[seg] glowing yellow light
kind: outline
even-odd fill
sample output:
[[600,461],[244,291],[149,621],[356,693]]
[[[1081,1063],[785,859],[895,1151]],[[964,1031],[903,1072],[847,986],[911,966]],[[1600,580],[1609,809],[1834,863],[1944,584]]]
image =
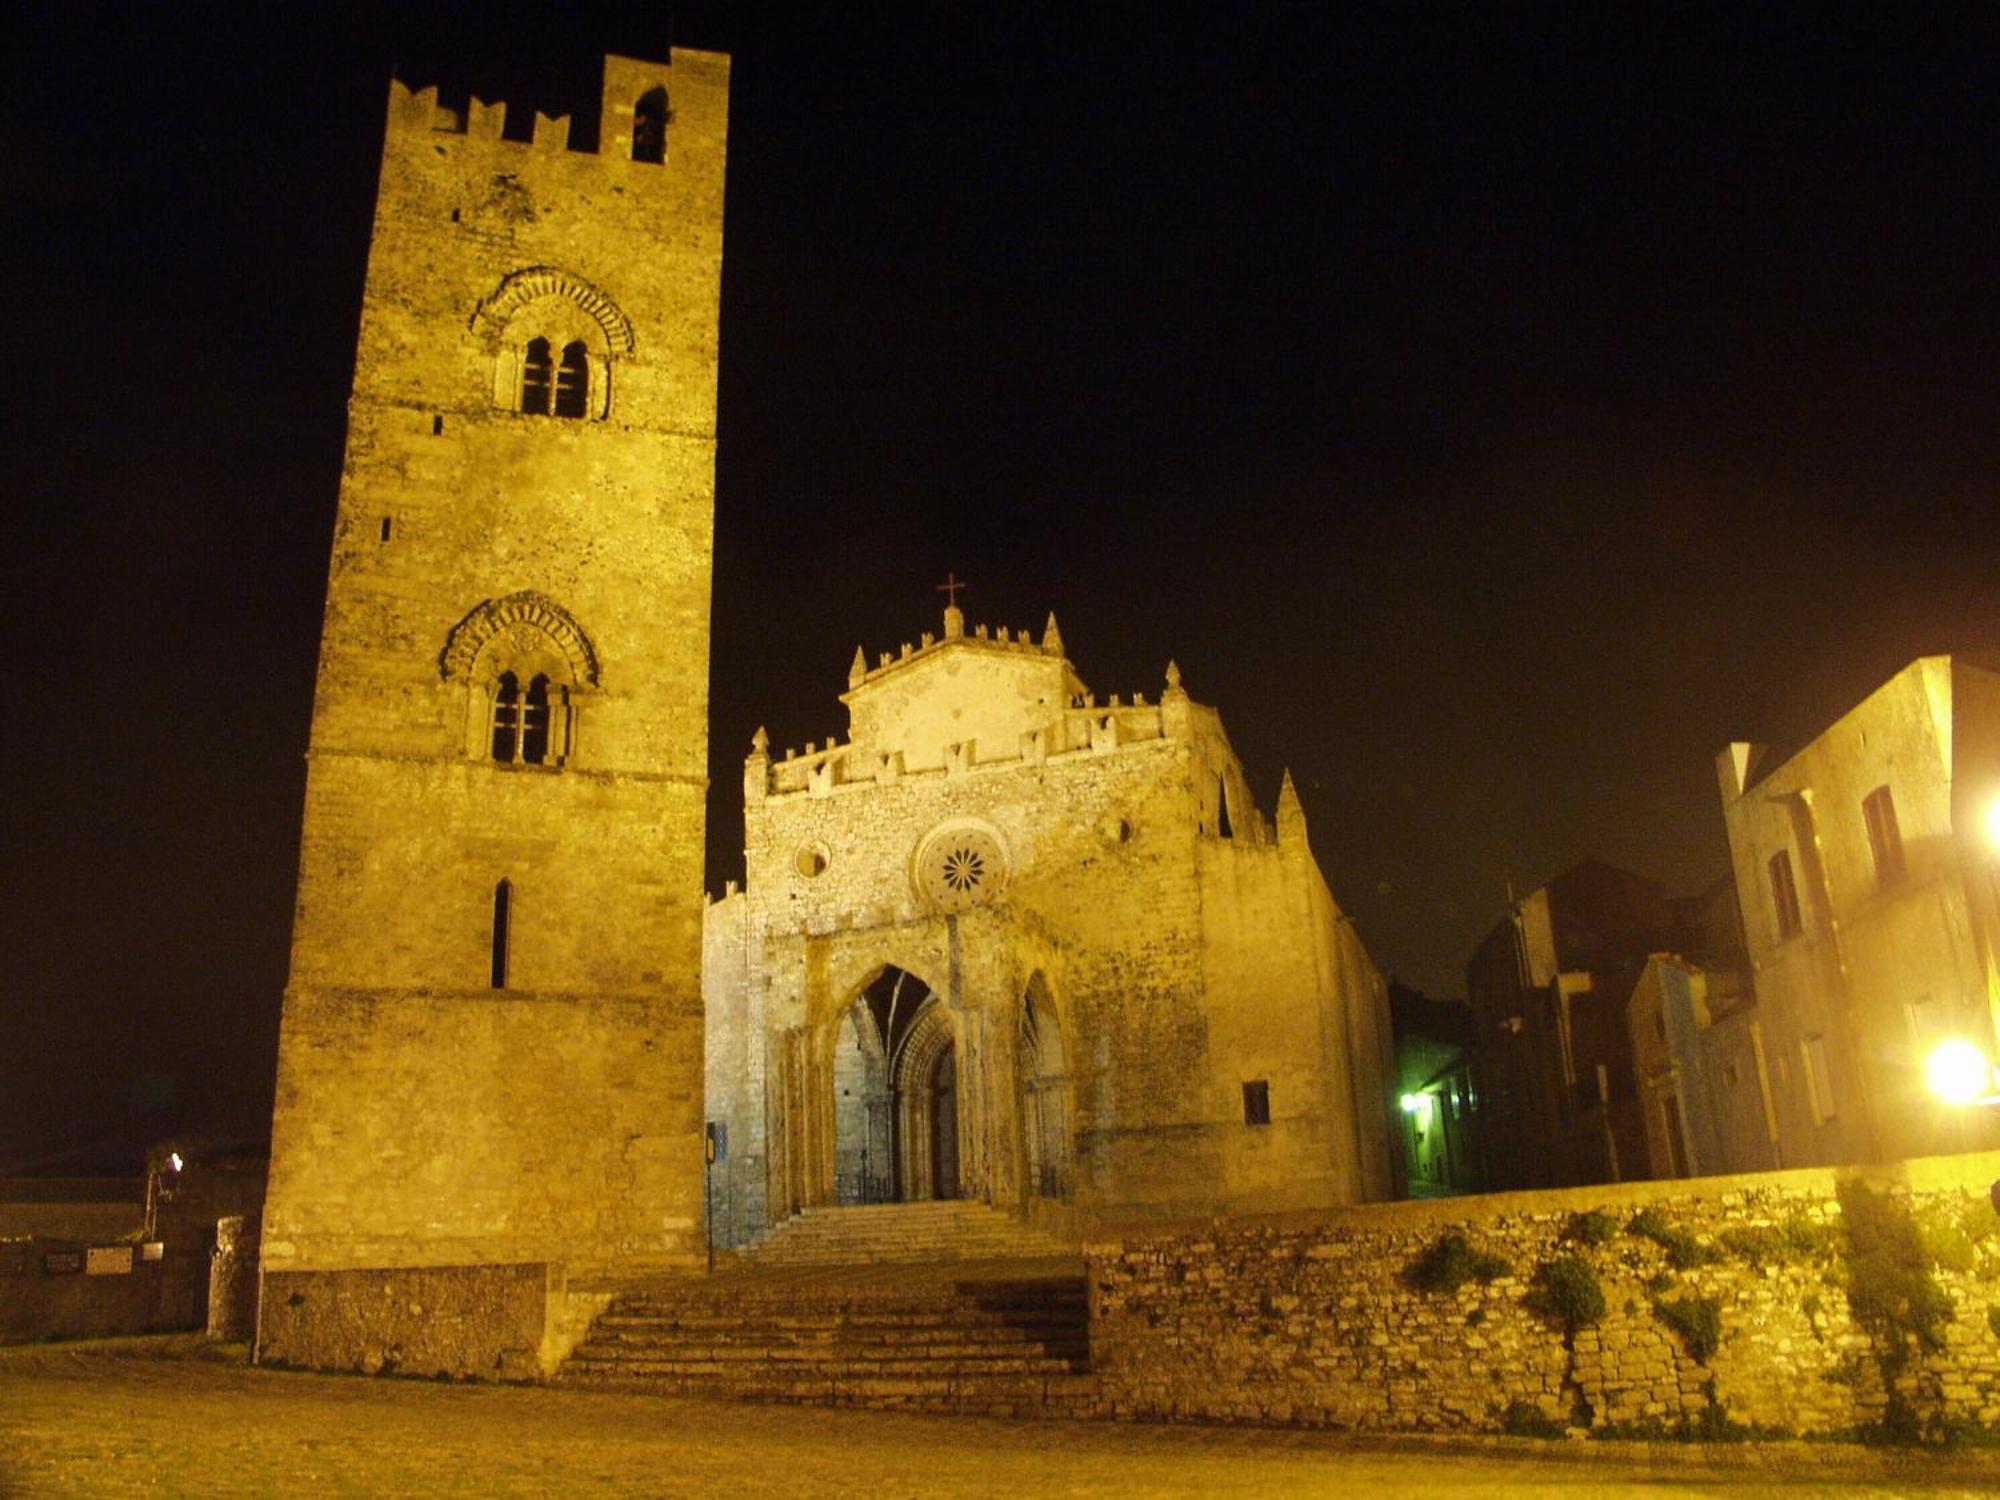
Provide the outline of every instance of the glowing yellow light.
[[1973,1043],[1962,1038],[1947,1038],[1933,1049],[1926,1062],[1926,1082],[1933,1094],[1947,1103],[1968,1104],[1977,1101],[1988,1092],[1991,1080],[1991,1067],[1984,1053]]
[[1417,1114],[1423,1106],[1422,1096],[1414,1094],[1406,1093],[1400,1096],[1400,1106],[1404,1113]]
[[2000,796],[1996,796],[1986,807],[1984,818],[1984,827],[1988,842],[2000,849]]

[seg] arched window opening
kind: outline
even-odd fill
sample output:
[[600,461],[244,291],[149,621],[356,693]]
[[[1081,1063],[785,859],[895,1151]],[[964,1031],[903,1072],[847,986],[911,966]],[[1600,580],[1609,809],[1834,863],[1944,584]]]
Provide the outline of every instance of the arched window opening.
[[1233,838],[1233,831],[1228,808],[1228,794],[1226,778],[1218,776],[1217,781],[1217,827],[1218,835],[1223,838]]
[[513,763],[519,742],[521,719],[521,695],[518,679],[512,671],[501,673],[495,686],[491,722],[491,756],[496,762]]
[[583,418],[587,412],[588,382],[588,358],[585,343],[574,340],[563,347],[560,366],[556,374],[553,404],[553,415],[566,418]]
[[641,96],[635,107],[632,141],[632,160],[661,165],[666,159],[667,127],[671,117],[667,92],[664,86],[656,86]]
[[509,934],[511,913],[511,882],[503,877],[494,888],[491,930],[491,989],[504,990],[508,983]]
[[550,410],[554,375],[551,348],[547,338],[536,337],[528,342],[523,355],[520,402],[519,409],[525,414],[546,415]]
[[542,765],[547,761],[550,735],[550,683],[546,674],[537,674],[531,681],[526,694],[522,715],[520,758],[524,764]]

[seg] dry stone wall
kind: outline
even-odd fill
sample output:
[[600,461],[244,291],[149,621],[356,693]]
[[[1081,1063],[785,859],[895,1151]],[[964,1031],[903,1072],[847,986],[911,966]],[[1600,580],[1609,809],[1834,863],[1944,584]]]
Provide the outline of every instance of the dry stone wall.
[[1755,1430],[1817,1436],[1875,1432],[1924,1441],[1964,1428],[2000,1429],[2000,1219],[1986,1198],[2000,1152],[1863,1169],[1818,1170],[1377,1206],[1096,1237],[1088,1244],[1093,1352],[1104,1414],[1408,1430],[1727,1434]]

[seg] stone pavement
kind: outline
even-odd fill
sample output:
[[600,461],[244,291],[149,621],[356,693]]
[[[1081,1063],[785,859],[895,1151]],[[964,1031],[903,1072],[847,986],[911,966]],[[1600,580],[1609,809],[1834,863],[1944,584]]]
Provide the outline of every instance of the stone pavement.
[[1797,1444],[1700,1450],[1677,1446],[1353,1438],[1333,1433],[925,1417],[897,1413],[723,1404],[534,1387],[463,1385],[259,1371],[216,1356],[188,1338],[0,1349],[0,1496],[248,1495],[487,1496],[655,1495],[1084,1496],[1360,1494],[1378,1500],[1437,1496],[1476,1487],[1482,1500],[1538,1495],[1846,1494],[1989,1494],[2000,1488],[2000,1454],[1911,1455]]

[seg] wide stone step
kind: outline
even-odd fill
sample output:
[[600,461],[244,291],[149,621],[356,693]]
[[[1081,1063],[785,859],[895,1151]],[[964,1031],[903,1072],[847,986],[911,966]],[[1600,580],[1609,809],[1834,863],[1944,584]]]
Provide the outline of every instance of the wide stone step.
[[945,1201],[941,1202],[810,1208],[777,1226],[744,1253],[749,1262],[762,1265],[853,1264],[1013,1257],[1030,1258],[1074,1254],[1074,1248],[982,1202]]
[[1016,1354],[929,1360],[883,1356],[874,1358],[822,1358],[791,1361],[735,1361],[688,1354],[594,1359],[584,1350],[574,1357],[577,1374],[603,1370],[634,1379],[657,1375],[716,1377],[720,1383],[743,1380],[754,1381],[780,1375],[863,1381],[887,1376],[934,1379],[993,1374],[1065,1374],[1079,1371],[1078,1361],[1051,1357]]

